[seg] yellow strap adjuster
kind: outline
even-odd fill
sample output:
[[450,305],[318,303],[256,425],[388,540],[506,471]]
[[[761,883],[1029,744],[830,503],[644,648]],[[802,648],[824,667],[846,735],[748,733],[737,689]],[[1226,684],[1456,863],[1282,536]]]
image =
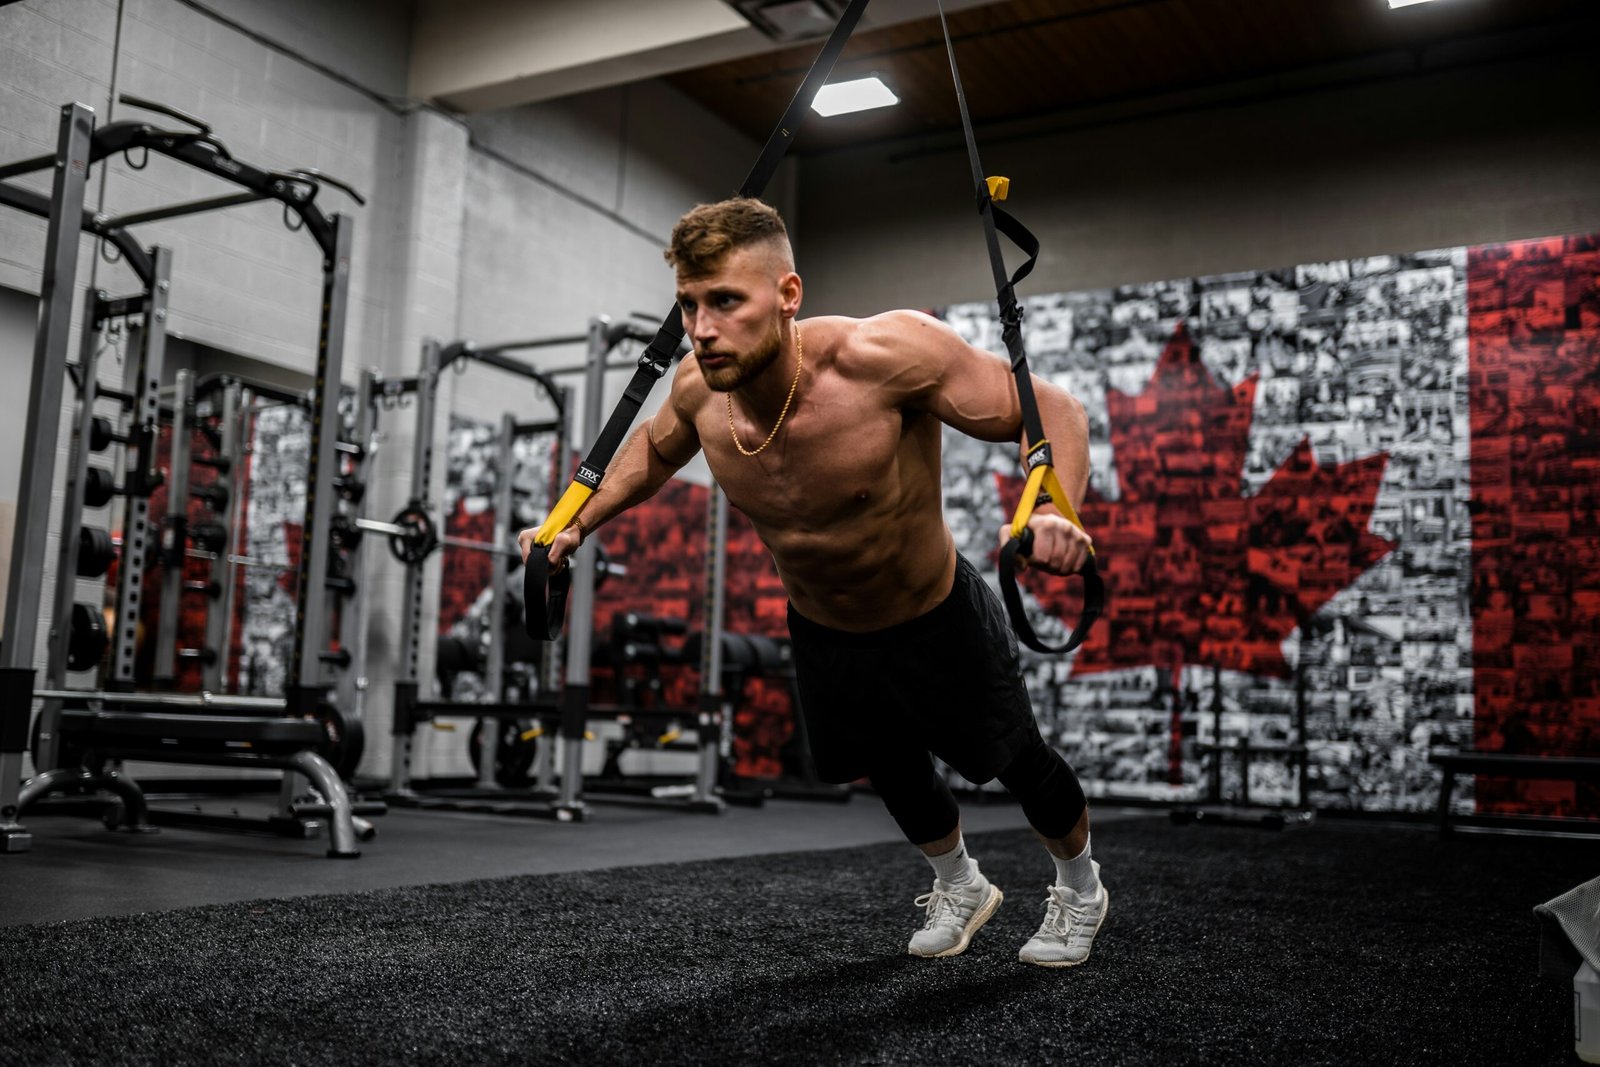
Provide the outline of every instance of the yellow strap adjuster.
[[[1073,507],[1053,468],[1046,464],[1040,463],[1031,470],[1020,501],[1012,521],[1011,534],[1013,538],[1020,538],[1026,529],[1034,511],[1041,488],[1048,492],[1054,504],[1069,521],[1083,529],[1083,523]],[[1088,550],[1092,556],[1094,552],[1092,547]]]

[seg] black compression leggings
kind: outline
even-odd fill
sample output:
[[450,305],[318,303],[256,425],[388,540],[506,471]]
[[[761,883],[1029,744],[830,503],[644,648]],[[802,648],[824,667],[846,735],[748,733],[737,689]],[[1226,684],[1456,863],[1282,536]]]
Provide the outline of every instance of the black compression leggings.
[[[909,841],[918,846],[942,839],[955,830],[960,820],[957,805],[946,783],[934,770],[931,757],[923,750],[908,747],[897,752],[877,754],[869,768],[868,779]],[[1078,778],[1064,759],[1035,730],[1020,752],[997,777],[1004,787],[1017,797],[1031,826],[1045,838],[1065,838],[1088,806]]]

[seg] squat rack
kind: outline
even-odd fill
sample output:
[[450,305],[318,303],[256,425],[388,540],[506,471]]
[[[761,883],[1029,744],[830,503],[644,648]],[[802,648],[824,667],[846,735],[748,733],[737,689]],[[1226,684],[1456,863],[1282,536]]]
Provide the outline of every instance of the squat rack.
[[[334,856],[359,856],[349,798],[333,768],[299,741],[325,695],[321,653],[325,648],[328,538],[333,503],[324,473],[334,469],[352,231],[348,216],[324,213],[314,202],[323,184],[333,184],[364,204],[355,190],[314,170],[271,171],[237,160],[202,121],[166,106],[124,95],[120,102],[179,121],[187,129],[162,129],[141,121],[122,121],[95,130],[94,109],[77,102],[62,107],[56,151],[0,168],[0,203],[48,219],[21,479],[0,659],[0,852],[22,852],[32,846],[19,814],[26,802],[66,785],[108,788],[124,797],[133,825],[143,821],[137,786],[116,772],[54,767],[57,728],[64,704],[86,706],[99,753],[114,757],[146,747],[131,714],[142,706],[131,691],[139,596],[150,529],[148,491],[160,476],[154,457],[172,254],[163,247],[142,248],[127,231],[129,226],[271,199],[293,213],[323,253],[323,274],[302,566],[298,576],[294,646],[283,719],[206,720],[202,715],[175,716],[166,738],[190,727],[214,740],[218,730],[236,730],[241,740],[261,731],[263,743],[253,755],[237,749],[185,753],[189,762],[251,762],[300,770],[325,795]],[[84,485],[96,395],[116,396],[129,409],[127,509],[111,674],[105,691],[67,690],[68,649]],[[160,153],[243,188],[231,194],[110,217],[86,209],[87,179],[93,164],[111,155],[136,151]],[[56,450],[66,371],[73,372],[81,394],[67,477],[67,506],[56,569],[57,585],[44,689],[36,688],[35,643],[41,605]],[[145,287],[141,293],[120,298],[88,293],[81,360],[74,368],[67,359],[81,232],[114,245]],[[142,316],[140,351],[121,394],[98,386],[94,334],[106,318]],[[43,697],[40,773],[23,789],[21,770],[35,697]],[[47,198],[8,179],[53,168],[52,192]],[[217,697],[207,705],[220,711],[240,709]]]
[[[589,698],[596,586],[605,571],[618,569],[600,560],[598,543],[572,556],[571,626],[565,654],[564,684],[558,700],[554,680],[558,641],[547,646],[544,685],[536,702],[466,703],[420,699],[416,666],[417,642],[420,638],[420,584],[408,587],[408,610],[402,650],[403,676],[396,689],[396,746],[388,801],[445,810],[471,810],[573,821],[587,819],[582,762],[590,719],[629,718],[695,719],[698,766],[681,804],[685,810],[717,814],[726,806],[719,789],[719,760],[726,756],[733,710],[723,689],[723,604],[727,519],[727,501],[713,485],[710,496],[705,596],[706,636],[701,645],[702,688],[698,708],[619,708],[594,705]],[[471,715],[501,721],[536,718],[543,737],[562,739],[562,766],[557,786],[552,744],[540,745],[534,786],[526,792],[494,787],[494,755],[488,739],[500,744],[500,731],[490,731],[480,749],[480,788],[454,796],[422,796],[410,786],[411,737],[417,724],[445,715]],[[636,324],[593,318],[587,336],[512,342],[476,350],[494,352],[588,342],[588,359],[581,365],[552,369],[550,375],[582,372],[586,377],[585,434],[597,435],[604,416],[605,373],[628,363],[611,363],[608,357],[621,341],[649,342],[654,334]],[[418,486],[426,486],[430,454],[420,439],[415,474]],[[503,589],[498,582],[493,593],[491,625],[502,619]],[[495,536],[509,542],[511,530],[501,526]],[[490,671],[498,651],[491,647]],[[507,502],[496,513],[510,514]],[[424,367],[431,359],[425,346]]]
[[[424,340],[418,376],[384,383],[384,393],[415,394],[417,407],[410,504],[397,519],[420,513],[424,518],[432,467],[438,384],[445,371],[463,360],[477,361],[537,384],[555,408],[555,419],[522,424],[509,414],[502,418],[498,448],[500,459],[493,539],[486,544],[427,534],[424,542],[450,544],[510,556],[518,553],[512,546],[512,449],[517,438],[554,431],[556,440],[551,488],[553,494],[564,471],[569,440],[570,390],[556,383],[553,376],[507,354],[513,352],[593,343],[594,329],[590,333],[517,340],[481,346],[467,339],[443,343],[431,338]],[[411,785],[411,764],[416,726],[442,716],[471,716],[498,721],[528,718],[533,710],[526,702],[504,702],[502,689],[508,594],[503,574],[494,567],[488,611],[490,644],[485,683],[494,700],[485,703],[421,699],[419,662],[424,630],[423,605],[425,552],[398,554],[407,565],[392,736],[393,752],[387,800],[412,806],[444,798],[423,798]],[[500,730],[484,732],[479,764],[479,789],[495,790],[494,769]],[[547,648],[540,672],[540,699],[545,701],[554,676],[556,652]],[[367,528],[394,536],[404,528],[380,529],[383,524],[362,523]]]

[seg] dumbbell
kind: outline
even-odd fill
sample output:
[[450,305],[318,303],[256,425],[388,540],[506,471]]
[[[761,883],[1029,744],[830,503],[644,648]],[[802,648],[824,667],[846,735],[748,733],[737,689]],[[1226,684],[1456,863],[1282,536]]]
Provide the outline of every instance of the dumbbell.
[[116,434],[114,426],[110,419],[102,416],[94,416],[91,421],[89,440],[89,449],[94,452],[100,452],[104,450],[113,442],[122,439]]
[[67,663],[69,670],[80,671],[92,669],[100,662],[109,643],[103,613],[91,604],[79,602],[73,605],[70,617],[70,632]]
[[84,502],[86,506],[96,508],[106,506],[117,493],[113,472],[102,468],[92,466],[87,468],[83,489]]
[[365,483],[351,476],[341,476],[334,479],[333,486],[338,496],[351,504],[359,505],[364,497],[366,487]]
[[228,543],[228,532],[226,527],[221,524],[213,523],[200,523],[189,528],[189,538],[195,546],[206,551],[215,552],[221,551]]
[[80,527],[76,569],[78,576],[88,578],[100,577],[106,573],[115,557],[115,547],[109,531],[87,526]]
[[230,495],[228,487],[224,482],[214,482],[208,485],[193,487],[190,491],[192,496],[202,501],[214,512],[224,512],[228,506]]
[[330,524],[330,536],[332,543],[342,548],[352,550],[358,548],[365,532],[348,516],[336,513]]

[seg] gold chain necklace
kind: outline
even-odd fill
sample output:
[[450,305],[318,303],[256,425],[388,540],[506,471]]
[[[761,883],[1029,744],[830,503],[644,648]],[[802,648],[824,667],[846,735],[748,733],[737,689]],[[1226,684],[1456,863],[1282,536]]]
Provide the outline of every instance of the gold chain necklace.
[[731,391],[727,395],[727,411],[730,433],[737,450],[744,456],[751,457],[758,455],[771,443],[782,424],[786,416],[796,392],[803,364],[803,341],[797,320],[794,324],[794,332],[797,354],[797,363],[796,372],[784,405],[773,428],[761,445],[753,450],[747,450],[740,440],[735,427]]

